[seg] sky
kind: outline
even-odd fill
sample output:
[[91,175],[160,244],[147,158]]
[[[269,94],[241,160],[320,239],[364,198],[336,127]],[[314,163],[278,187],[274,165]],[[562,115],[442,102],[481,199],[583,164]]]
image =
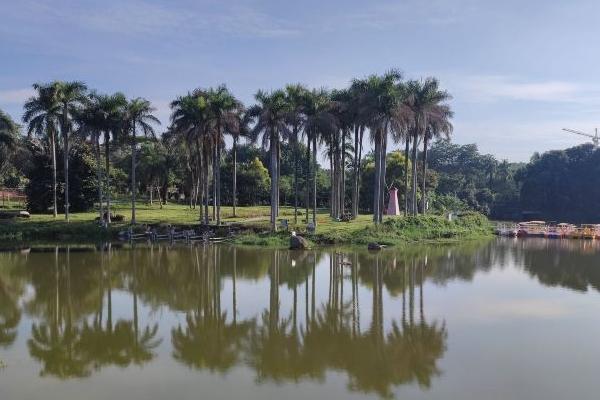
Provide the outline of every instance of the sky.
[[562,127],[591,132],[600,124],[599,24],[600,2],[592,0],[549,1],[543,0],[406,0],[402,1],[364,0],[213,0],[0,0],[0,108],[20,121],[23,103],[32,93],[31,84],[56,80],[82,80],[91,88],[104,93],[121,91],[129,97],[144,97],[152,101],[165,128],[169,121],[169,101],[193,89],[225,83],[240,100],[250,105],[257,89],[271,90],[297,81],[313,87],[344,88],[351,80],[398,67],[408,80],[435,76],[454,97],[451,104],[455,112],[453,141],[463,144],[476,142],[481,151],[509,161],[528,161],[533,153],[585,144],[585,138],[563,132]]

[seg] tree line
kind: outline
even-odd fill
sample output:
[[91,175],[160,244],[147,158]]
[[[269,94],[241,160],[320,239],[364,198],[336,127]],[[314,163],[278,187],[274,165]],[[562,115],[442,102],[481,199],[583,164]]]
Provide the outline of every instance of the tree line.
[[[361,187],[360,175],[363,164],[363,139],[366,133],[374,148],[373,219],[376,224],[382,221],[386,188],[386,160],[389,148],[388,142],[403,143],[410,156],[405,158],[405,169],[412,165],[411,175],[405,174],[405,214],[414,214],[426,211],[426,178],[418,183],[417,164],[426,176],[428,146],[433,138],[447,136],[452,132],[450,97],[435,78],[405,81],[397,70],[382,74],[353,80],[347,89],[310,89],[298,83],[268,92],[258,90],[254,104],[246,108],[225,85],[211,88],[198,88],[176,98],[171,104],[170,124],[159,138],[155,132],[160,123],[150,102],[142,98],[128,99],[123,93],[103,94],[90,89],[82,82],[53,82],[33,85],[35,93],[24,105],[23,122],[27,140],[38,143],[51,158],[52,182],[52,212],[57,217],[59,210],[59,163],[62,168],[61,198],[66,221],[70,219],[70,165],[73,149],[82,143],[93,152],[99,217],[111,222],[111,158],[117,149],[129,147],[130,167],[128,173],[132,223],[135,223],[138,155],[140,144],[150,137],[176,150],[185,161],[187,178],[192,187],[190,195],[200,205],[199,218],[206,224],[209,220],[209,203],[214,207],[213,220],[221,223],[222,181],[225,138],[230,136],[233,167],[231,205],[237,206],[237,149],[242,139],[269,151],[271,224],[274,229],[280,206],[282,144],[289,146],[293,165],[293,200],[296,221],[303,205],[308,218],[316,224],[318,159],[321,151],[330,164],[330,185],[329,204],[332,217],[339,218],[347,214],[355,217],[359,210]],[[19,143],[17,136],[18,126],[3,112],[0,145],[5,155]],[[3,164],[9,157],[3,156]],[[304,183],[301,191],[300,178]]]

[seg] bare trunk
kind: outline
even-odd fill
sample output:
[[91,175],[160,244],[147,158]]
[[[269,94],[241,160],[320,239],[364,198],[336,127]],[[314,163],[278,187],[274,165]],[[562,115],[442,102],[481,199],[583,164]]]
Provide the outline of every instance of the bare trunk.
[[340,172],[340,213],[342,217],[345,212],[345,164],[346,160],[345,143],[346,132],[343,132],[342,137],[341,157]]
[[386,175],[387,141],[387,127],[382,131],[381,146],[381,164],[380,177],[381,181],[380,186],[380,195],[379,215],[378,217],[380,223],[383,219],[383,214],[385,209],[384,198],[385,200],[386,180]]
[[429,138],[427,133],[424,138],[424,144],[422,172],[422,188],[421,207],[421,211],[424,215],[426,212],[427,201],[426,196],[427,165],[428,145],[428,140]]
[[356,218],[358,211],[358,163],[359,131],[359,127],[356,125],[354,128],[354,151],[352,183],[352,217]]
[[136,136],[135,121],[132,127],[132,133],[131,156],[131,217],[131,223],[132,225],[136,224]]
[[310,196],[310,190],[311,168],[311,140],[309,135],[307,138],[306,162],[306,166],[305,189],[305,195],[306,217],[306,221],[308,224],[309,220]]
[[236,207],[237,185],[237,142],[236,138],[234,138],[233,143],[232,154],[233,152],[233,194],[232,199],[233,213],[233,217],[236,217]]
[[405,173],[404,180],[404,216],[407,216],[409,212],[409,175],[408,166],[410,146],[410,134],[407,134],[405,141],[405,147],[404,158],[405,156],[404,165],[404,175]]
[[103,207],[102,184],[101,167],[100,150],[99,137],[99,133],[95,133],[95,155],[97,166],[96,164],[97,169],[96,174],[97,172],[98,190],[99,211],[100,223],[103,219]]
[[279,217],[280,199],[280,190],[279,186],[280,178],[280,170],[281,154],[280,143],[281,142],[277,141],[277,183],[276,204],[276,216]]
[[105,192],[107,206],[106,207],[106,223],[109,224],[111,223],[111,213],[110,208],[111,210],[110,177],[110,134],[107,130],[105,133],[105,141],[104,145],[105,149],[105,169],[106,177],[105,175],[106,187],[106,194]]
[[298,131],[296,127],[294,127],[293,138],[294,138],[293,147],[292,152],[293,150],[294,173],[293,177],[294,193],[294,223],[297,224],[298,202],[298,143]]
[[376,224],[378,223],[379,207],[380,204],[379,199],[381,191],[380,187],[381,181],[380,176],[381,170],[380,172],[381,161],[380,163],[381,155],[381,150],[380,135],[378,130],[375,134],[375,147],[374,151],[375,163],[374,188],[373,211],[373,220]]
[[53,128],[51,128],[49,133],[50,133],[51,150],[52,166],[52,174],[53,182],[52,180],[53,194],[53,215],[56,219],[58,214],[57,203],[57,171],[56,148],[56,136]]
[[220,225],[221,217],[221,181],[220,174],[221,164],[220,166],[221,158],[221,152],[220,141],[217,141],[216,148],[216,161],[215,165],[216,175],[216,196],[217,214],[216,219],[217,217],[217,225]]
[[70,219],[69,208],[70,207],[69,200],[69,140],[67,107],[64,104],[63,109],[63,122],[62,129],[64,152],[63,151],[64,175],[64,181],[65,185],[64,192],[65,214],[65,218],[68,223]]
[[417,152],[418,138],[416,130],[413,138],[412,161],[412,194],[411,203],[412,207],[411,211],[412,215],[417,215]]
[[315,228],[316,228],[316,219],[317,197],[317,143],[317,139],[315,134],[313,137],[313,202],[312,221]]
[[277,169],[278,164],[277,155],[277,145],[276,138],[272,136],[271,138],[270,145],[271,160],[270,164],[271,170],[271,205],[270,222],[272,231],[274,232],[277,230],[276,221],[276,216],[277,188],[277,181],[278,173]]

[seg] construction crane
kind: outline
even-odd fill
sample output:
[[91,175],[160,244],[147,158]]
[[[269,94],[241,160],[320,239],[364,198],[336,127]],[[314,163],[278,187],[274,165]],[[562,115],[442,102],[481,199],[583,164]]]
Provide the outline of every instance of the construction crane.
[[598,131],[597,127],[595,130],[595,134],[594,135],[587,133],[575,130],[564,128],[563,127],[563,131],[591,138],[593,144],[597,147],[599,146],[600,142],[600,138],[598,135]]

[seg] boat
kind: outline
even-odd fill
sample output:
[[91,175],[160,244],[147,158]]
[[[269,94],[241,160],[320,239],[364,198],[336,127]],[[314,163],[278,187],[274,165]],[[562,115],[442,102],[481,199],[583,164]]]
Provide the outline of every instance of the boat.
[[561,239],[565,236],[564,235],[562,231],[558,226],[559,225],[549,224],[544,232],[544,237],[550,239]]
[[581,238],[584,239],[595,239],[596,236],[598,232],[598,226],[594,224],[585,224],[581,226]]
[[566,223],[558,223],[557,228],[558,232],[560,232],[563,238],[569,238],[572,232],[576,230],[577,227],[575,225]]
[[545,237],[546,232],[547,228],[547,225],[545,221],[529,221],[527,222],[522,222],[518,224],[517,229],[517,237]]
[[495,231],[496,235],[504,237],[516,237],[518,232],[517,227],[514,225],[505,224],[502,224],[498,225]]

